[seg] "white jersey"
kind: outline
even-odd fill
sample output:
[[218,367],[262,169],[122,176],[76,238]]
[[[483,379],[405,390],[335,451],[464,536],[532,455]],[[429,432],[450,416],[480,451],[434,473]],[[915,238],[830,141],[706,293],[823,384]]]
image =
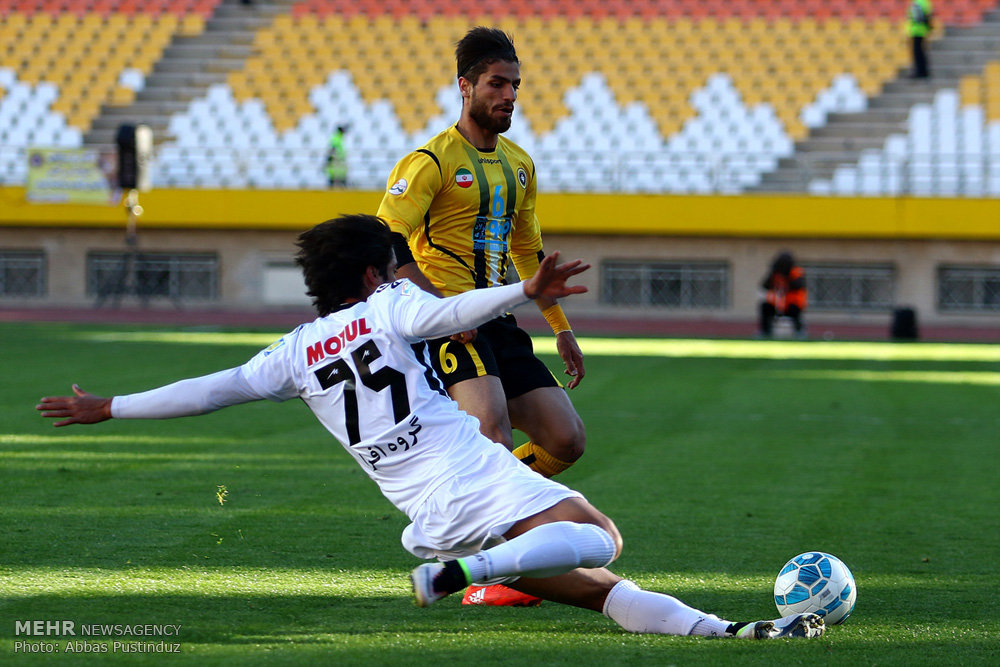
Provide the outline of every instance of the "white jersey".
[[[345,446],[394,505],[412,517],[413,512],[442,482],[471,466],[482,454],[482,447],[495,445],[480,435],[478,421],[460,410],[446,394],[430,363],[423,337],[465,325],[453,321],[454,312],[441,316],[443,301],[426,293],[405,279],[381,286],[369,299],[303,325],[254,357],[240,369],[247,382],[261,397],[280,401],[300,396],[326,428]],[[520,284],[499,288],[525,302]]]
[[262,399],[280,401],[300,397],[378,485],[384,495],[413,521],[404,531],[403,546],[419,557],[453,558],[481,551],[501,538],[514,523],[579,494],[528,469],[501,445],[481,436],[478,421],[460,410],[444,391],[429,362],[425,340],[470,329],[528,300],[519,284],[476,290],[439,300],[404,279],[378,288],[365,302],[359,302],[297,328],[241,366],[132,395],[116,396],[111,403],[112,417],[127,419],[169,418],[207,413],[227,406]]

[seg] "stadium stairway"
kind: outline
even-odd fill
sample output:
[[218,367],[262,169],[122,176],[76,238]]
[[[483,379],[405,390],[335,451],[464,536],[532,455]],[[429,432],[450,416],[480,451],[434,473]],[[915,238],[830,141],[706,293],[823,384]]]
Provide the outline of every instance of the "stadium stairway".
[[167,129],[171,115],[185,111],[192,100],[204,96],[210,85],[224,83],[229,72],[240,69],[251,54],[254,35],[262,27],[271,23],[275,15],[288,13],[297,0],[256,0],[248,5],[238,0],[223,0],[205,23],[205,31],[195,36],[176,35],[145,81],[144,88],[137,93],[133,103],[126,106],[104,106],[84,137],[84,143],[90,145],[114,144],[117,128],[123,124],[146,124],[152,128],[157,143],[167,139]]
[[908,118],[914,105],[932,103],[938,91],[959,88],[963,76],[981,74],[985,65],[1000,56],[1000,6],[984,13],[982,22],[970,27],[947,26],[940,39],[932,41],[929,49],[932,77],[926,80],[911,80],[909,67],[900,70],[898,78],[886,83],[879,94],[869,99],[866,110],[852,113],[828,113],[826,125],[811,130],[808,137],[796,143],[793,155],[779,160],[776,169],[763,175],[760,183],[748,190],[758,192],[808,192],[811,184],[819,179],[830,179],[836,170],[843,165],[856,164],[864,151],[882,149],[890,135],[906,131]]

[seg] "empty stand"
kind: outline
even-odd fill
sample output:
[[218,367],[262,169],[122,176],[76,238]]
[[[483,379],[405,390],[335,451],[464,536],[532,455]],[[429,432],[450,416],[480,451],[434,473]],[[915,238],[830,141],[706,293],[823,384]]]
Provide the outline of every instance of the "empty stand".
[[[162,185],[220,185],[236,187],[323,187],[322,164],[327,138],[335,125],[348,125],[349,179],[353,186],[379,188],[397,156],[453,122],[459,111],[452,46],[472,24],[498,24],[513,34],[522,60],[523,83],[511,138],[546,156],[538,161],[542,188],[652,192],[729,192],[778,187],[782,165],[798,173],[795,189],[870,192],[871,173],[884,173],[903,147],[898,139],[922,128],[930,112],[937,135],[936,158],[990,136],[990,122],[1000,119],[1000,65],[983,68],[957,40],[958,32],[936,33],[932,61],[942,80],[917,93],[896,80],[910,61],[902,23],[907,3],[894,0],[484,0],[466,8],[419,0],[256,0],[251,9],[234,0],[12,0],[0,5],[0,112],[17,121],[0,126],[0,144],[21,148],[41,142],[63,145],[107,141],[119,123],[140,120],[153,124],[160,141],[158,182]],[[974,36],[993,1],[962,0],[937,4],[938,20]],[[960,111],[949,116],[935,95],[950,89]],[[905,90],[906,107],[885,108],[896,87]],[[907,166],[898,187],[908,188],[922,172]],[[827,164],[811,158],[824,151],[842,154]],[[953,50],[961,63],[945,66],[944,55]],[[922,144],[906,138],[910,159]],[[977,127],[971,108],[980,108],[983,120]],[[803,158],[813,171],[802,178]],[[804,158],[813,144],[822,150]]]
[[996,169],[992,155],[993,126],[1000,117],[1000,64],[994,62],[1000,54],[1000,16],[995,10],[978,16],[979,24],[968,27],[948,26],[932,49],[932,80],[915,82],[902,78],[887,82],[862,111],[828,113],[827,122],[812,131],[809,138],[796,145],[795,159],[782,162],[782,168],[764,177],[760,189],[775,191],[799,191],[807,189],[815,193],[858,194],[894,194],[907,193],[980,196],[997,194],[984,175]]
[[[3,43],[7,45],[0,66],[10,68],[21,83],[32,86],[48,84],[56,88],[46,112],[60,114],[70,126],[85,132],[104,104],[119,105],[130,103],[141,79],[132,75],[124,85],[119,82],[125,70],[137,72],[142,77],[148,74],[173,35],[179,30],[192,30],[194,23],[181,19],[186,11],[205,11],[206,2],[189,3],[185,0],[144,3],[140,12],[139,3],[119,2],[93,3],[53,2],[40,0],[36,2],[11,2],[3,23]],[[92,5],[101,5],[101,11],[90,11]]]
[[[657,150],[702,152],[706,158],[666,169],[616,166],[629,175],[608,178],[603,167],[581,179],[570,179],[558,168],[553,169],[553,187],[622,188],[649,181],[649,190],[711,188],[733,191],[751,185],[813,127],[824,123],[828,113],[856,110],[907,62],[906,42],[900,36],[900,10],[897,4],[839,2],[829,16],[809,11],[822,3],[706,2],[538,2],[476,3],[476,15],[453,15],[421,3],[388,3],[306,0],[255,34],[254,53],[240,70],[231,73],[226,81],[237,103],[259,99],[272,122],[276,145],[286,141],[320,151],[335,124],[353,125],[347,143],[353,150],[374,151],[414,145],[434,129],[454,121],[458,98],[454,82],[452,45],[472,23],[498,21],[515,36],[523,64],[518,123],[509,134],[518,141],[548,151],[583,149],[585,155]],[[622,122],[623,110],[644,109],[643,121]],[[752,149],[762,151],[751,158],[711,159]],[[355,95],[361,99],[351,107],[337,102]],[[352,179],[352,183],[380,186],[384,173],[375,182]],[[665,173],[685,174],[677,187]],[[713,81],[727,81],[728,90],[723,93]],[[335,92],[329,86],[332,82],[350,88]]]

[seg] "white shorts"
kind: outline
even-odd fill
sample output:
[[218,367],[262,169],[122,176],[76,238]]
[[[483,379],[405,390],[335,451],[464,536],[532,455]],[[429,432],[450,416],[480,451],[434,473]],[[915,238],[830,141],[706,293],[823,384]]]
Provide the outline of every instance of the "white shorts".
[[504,541],[503,535],[518,521],[543,511],[568,498],[583,498],[582,494],[544,477],[528,468],[501,445],[489,443],[497,448],[485,449],[478,463],[437,488],[417,510],[410,525],[405,528],[402,535],[403,546],[419,558],[451,560],[472,554]]

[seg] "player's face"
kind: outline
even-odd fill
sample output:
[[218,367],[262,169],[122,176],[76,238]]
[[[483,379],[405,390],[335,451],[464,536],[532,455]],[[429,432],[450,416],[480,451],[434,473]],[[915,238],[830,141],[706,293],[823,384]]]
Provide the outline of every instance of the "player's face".
[[521,82],[518,63],[499,61],[491,64],[479,78],[476,84],[469,89],[469,115],[476,124],[486,131],[497,134],[507,131],[510,127],[518,89]]

